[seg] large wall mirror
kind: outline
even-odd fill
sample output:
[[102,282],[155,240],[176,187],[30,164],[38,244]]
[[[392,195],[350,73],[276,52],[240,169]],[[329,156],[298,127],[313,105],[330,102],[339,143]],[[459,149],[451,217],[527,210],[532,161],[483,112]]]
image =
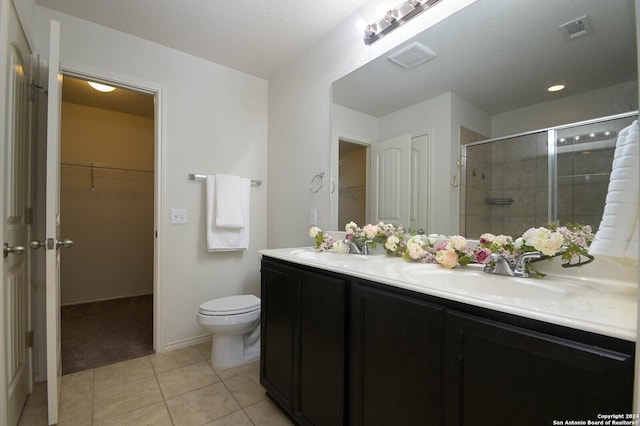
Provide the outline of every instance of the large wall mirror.
[[[638,110],[638,82],[634,0],[517,0],[479,0],[332,84],[332,177],[335,189],[331,196],[331,228],[342,229],[346,221],[373,222],[380,220],[400,223],[411,228],[446,234],[465,233],[465,172],[470,173],[460,147],[466,144],[622,114],[632,114]],[[564,90],[549,93],[547,88],[555,84],[565,84]],[[478,178],[489,178],[489,172],[477,168]],[[527,137],[515,149],[527,150]],[[523,177],[507,176],[515,181]]]

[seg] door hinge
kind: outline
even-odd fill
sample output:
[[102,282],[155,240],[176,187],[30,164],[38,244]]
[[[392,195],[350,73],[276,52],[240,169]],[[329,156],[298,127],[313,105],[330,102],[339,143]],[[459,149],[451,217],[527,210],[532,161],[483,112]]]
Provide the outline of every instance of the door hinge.
[[29,100],[32,102],[36,101],[35,100],[36,89],[44,89],[44,87],[35,83],[35,80],[33,80],[30,86],[30,93]]
[[26,345],[28,348],[32,348],[34,345],[34,335],[33,330],[26,332]]
[[32,207],[27,207],[29,208],[26,208],[25,216],[26,222],[27,225],[31,225],[33,222],[33,216],[34,212]]

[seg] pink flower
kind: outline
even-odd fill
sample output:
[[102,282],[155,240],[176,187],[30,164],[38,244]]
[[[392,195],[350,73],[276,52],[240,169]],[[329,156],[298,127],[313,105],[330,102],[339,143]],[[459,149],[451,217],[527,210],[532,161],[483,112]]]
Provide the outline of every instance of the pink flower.
[[486,264],[490,262],[491,258],[491,251],[485,248],[478,248],[475,254],[476,262],[480,264]]
[[451,268],[455,267],[458,263],[458,257],[457,252],[444,250],[439,250],[436,255],[436,261],[443,266],[447,268]]
[[372,239],[377,235],[379,228],[375,225],[368,224],[362,228],[367,238]]

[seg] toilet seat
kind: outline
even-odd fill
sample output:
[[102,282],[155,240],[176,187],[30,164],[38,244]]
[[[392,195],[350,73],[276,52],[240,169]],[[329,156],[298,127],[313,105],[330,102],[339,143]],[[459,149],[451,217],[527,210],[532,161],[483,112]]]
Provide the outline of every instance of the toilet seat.
[[261,302],[259,298],[253,295],[238,295],[236,296],[232,296],[214,299],[206,302],[200,305],[199,312],[201,315],[216,316],[221,316],[238,315],[255,311],[260,309]]

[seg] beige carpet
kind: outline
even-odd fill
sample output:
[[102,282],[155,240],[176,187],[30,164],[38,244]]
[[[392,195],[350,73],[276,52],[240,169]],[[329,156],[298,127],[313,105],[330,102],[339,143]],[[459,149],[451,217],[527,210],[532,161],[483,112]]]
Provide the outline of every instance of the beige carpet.
[[61,314],[62,374],[66,374],[89,369],[147,355],[153,353],[153,295],[141,296],[75,305],[62,306]]

